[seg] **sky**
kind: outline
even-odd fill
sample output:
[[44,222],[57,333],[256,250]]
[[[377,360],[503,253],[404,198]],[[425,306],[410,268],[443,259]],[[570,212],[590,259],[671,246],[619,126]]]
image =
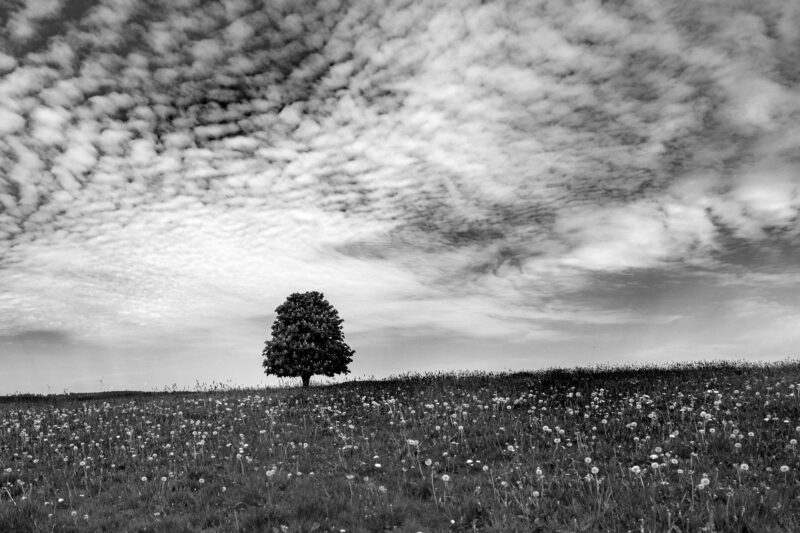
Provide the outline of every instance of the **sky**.
[[770,361],[800,356],[800,2],[781,0],[479,1],[273,0],[11,0],[0,8],[0,393],[184,388],[217,382],[247,387],[276,381],[263,375],[260,356],[277,308],[291,292],[320,291],[339,310],[347,343],[356,351],[348,379],[415,372],[477,370],[500,371],[602,364],[645,364],[724,359]]

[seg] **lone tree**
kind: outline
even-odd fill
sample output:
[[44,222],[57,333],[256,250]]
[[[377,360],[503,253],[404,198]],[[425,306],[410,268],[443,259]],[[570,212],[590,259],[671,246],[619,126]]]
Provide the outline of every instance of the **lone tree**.
[[293,293],[276,309],[277,317],[271,328],[272,340],[267,340],[262,353],[265,373],[283,377],[302,377],[303,388],[308,386],[312,375],[316,374],[327,376],[343,373],[349,373],[348,365],[352,360],[353,350],[345,343],[341,325],[343,321],[336,310],[324,297],[322,293],[312,291],[303,293]]

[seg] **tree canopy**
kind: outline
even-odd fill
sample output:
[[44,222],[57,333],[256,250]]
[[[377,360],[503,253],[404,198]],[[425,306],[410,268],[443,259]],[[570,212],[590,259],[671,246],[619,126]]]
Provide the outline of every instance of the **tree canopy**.
[[282,377],[301,377],[304,387],[308,386],[312,375],[331,376],[342,373],[349,373],[348,365],[352,360],[354,352],[345,342],[342,327],[343,320],[339,316],[337,311],[324,297],[321,292],[311,291],[303,293],[292,293],[276,310],[277,316],[271,328],[272,340],[267,340],[262,353],[265,373]]

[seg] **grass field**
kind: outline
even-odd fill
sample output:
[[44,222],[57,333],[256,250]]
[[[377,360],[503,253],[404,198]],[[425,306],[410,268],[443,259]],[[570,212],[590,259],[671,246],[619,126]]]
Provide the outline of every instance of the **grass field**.
[[418,531],[484,531],[800,532],[800,362],[769,365],[708,364],[659,368],[598,368],[510,374],[426,375],[316,387],[257,390],[3,398],[0,407],[0,531],[232,531],[301,532]]

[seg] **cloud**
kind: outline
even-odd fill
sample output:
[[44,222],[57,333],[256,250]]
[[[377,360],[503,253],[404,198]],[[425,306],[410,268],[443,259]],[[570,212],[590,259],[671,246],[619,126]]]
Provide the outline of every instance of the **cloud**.
[[59,346],[70,342],[70,336],[66,332],[55,330],[27,330],[17,333],[0,335],[0,345],[5,344],[24,344],[54,346]]
[[625,284],[648,272],[694,285],[700,271],[709,287],[726,287],[733,275],[792,275],[792,250],[798,243],[797,130],[797,9],[778,1],[751,6],[577,2],[573,5],[468,2],[456,8],[437,1],[404,6],[330,2],[257,6],[245,1],[214,3],[175,2],[153,7],[134,0],[36,3],[9,8],[8,44],[0,58],[0,275],[5,279],[0,297],[1,327],[31,330],[60,329],[83,341],[179,336],[189,324],[229,327],[274,305],[295,289],[321,288],[345,309],[354,332],[427,330],[441,336],[555,343],[591,339],[581,328],[609,334],[636,326],[660,331],[681,325],[691,312],[631,297],[648,289]]
[[26,121],[24,117],[13,111],[0,108],[0,134],[7,135],[14,133],[24,128]]

